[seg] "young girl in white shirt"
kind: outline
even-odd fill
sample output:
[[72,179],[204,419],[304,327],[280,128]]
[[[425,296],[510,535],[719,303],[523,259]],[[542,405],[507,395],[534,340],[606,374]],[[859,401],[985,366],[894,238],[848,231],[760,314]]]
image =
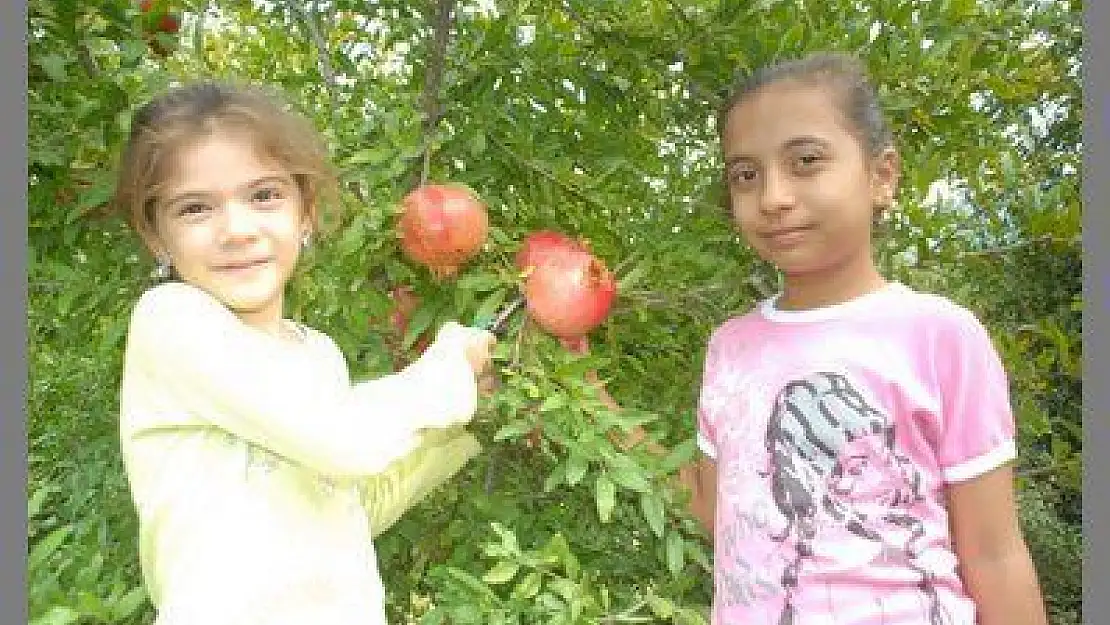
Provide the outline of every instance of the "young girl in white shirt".
[[398,374],[352,384],[344,356],[329,336],[284,317],[283,291],[316,224],[318,207],[331,185],[325,150],[311,125],[260,90],[202,82],[171,91],[138,110],[122,161],[115,200],[170,279],[144,292],[134,308],[127,341],[121,391],[120,445],[140,523],[140,556],[145,583],[158,615],[156,625],[385,624],[384,595],[371,538],[382,530],[370,518],[391,522],[400,510],[458,469],[474,453],[477,442],[460,429],[477,411],[477,377],[488,363],[493,336],[449,322],[421,358]]

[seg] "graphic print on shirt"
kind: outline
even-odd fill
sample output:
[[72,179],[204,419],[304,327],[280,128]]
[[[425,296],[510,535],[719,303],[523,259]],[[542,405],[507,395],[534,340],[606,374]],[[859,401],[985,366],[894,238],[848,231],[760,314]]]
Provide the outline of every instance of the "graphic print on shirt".
[[869,402],[844,374],[819,372],[786,383],[775,399],[767,425],[765,442],[770,469],[763,475],[770,480],[771,499],[786,523],[783,529],[771,538],[794,551],[787,559],[780,583],[786,595],[778,625],[802,624],[805,618],[795,612],[794,597],[802,570],[815,554],[815,543],[821,533],[833,529],[856,539],[879,544],[877,565],[896,562],[921,576],[917,585],[922,595],[924,610],[920,622],[930,625],[947,625],[951,622],[938,597],[932,573],[916,561],[923,551],[924,524],[911,508],[925,497],[920,473],[910,460],[896,450],[894,425],[885,414]]
[[244,441],[246,457],[246,468],[247,472],[270,478],[279,470],[287,474],[291,472],[299,476],[302,480],[307,479],[311,484],[316,493],[329,496],[335,493],[337,486],[334,480],[303,470],[284,458],[266,448],[254,443]]

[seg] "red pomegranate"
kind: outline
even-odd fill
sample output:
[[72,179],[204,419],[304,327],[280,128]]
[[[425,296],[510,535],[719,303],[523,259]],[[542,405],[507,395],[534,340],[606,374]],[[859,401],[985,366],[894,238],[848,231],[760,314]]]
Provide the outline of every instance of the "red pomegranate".
[[[408,328],[412,315],[420,305],[421,301],[410,286],[400,286],[390,290],[390,297],[394,302],[394,308],[390,316],[390,322],[402,340]],[[413,349],[419,354],[424,352],[430,342],[429,338],[426,333],[417,338],[413,345]]]
[[419,187],[406,195],[402,202],[402,213],[398,223],[402,249],[409,258],[424,265],[438,278],[450,277],[458,272],[459,267],[479,252],[487,237],[489,228],[486,207],[469,188],[462,185],[447,185],[431,184]]
[[180,27],[180,19],[175,15],[169,14],[165,14],[158,20],[158,29],[162,32],[169,34],[178,34]]
[[544,259],[554,251],[558,251],[566,249],[584,249],[584,245],[567,235],[553,230],[541,230],[528,235],[524,240],[515,258],[515,264],[519,270],[524,271],[543,263]]
[[154,0],[141,0],[139,7],[144,16],[147,20],[148,28],[156,32],[161,32],[169,34],[178,34],[180,27],[180,17],[174,13],[165,8],[165,2],[157,2],[157,7]]
[[[402,342],[407,331],[413,314],[419,306],[421,301],[410,286],[404,285],[391,289],[387,295],[394,302],[388,318],[392,331],[382,337],[386,347],[391,354],[395,370],[400,370],[411,362],[410,354],[421,355],[431,343],[430,333],[426,331],[415,340],[410,350],[402,350]],[[370,318],[370,326],[376,326],[375,320]]]
[[548,247],[525,281],[524,292],[530,316],[544,329],[561,340],[570,349],[579,349],[579,340],[604,321],[616,296],[616,280],[604,263],[592,254],[584,244],[572,241]]
[[418,307],[420,303],[419,297],[415,295],[412,288],[408,286],[401,286],[393,288],[389,293],[389,297],[394,301],[394,307],[390,317],[390,321],[395,330],[403,335],[407,328],[409,320],[412,314]]

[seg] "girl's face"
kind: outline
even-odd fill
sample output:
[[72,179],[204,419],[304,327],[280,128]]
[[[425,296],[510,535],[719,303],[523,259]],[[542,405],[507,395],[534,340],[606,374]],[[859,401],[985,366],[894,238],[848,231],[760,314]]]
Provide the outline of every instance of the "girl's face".
[[301,245],[309,226],[302,197],[294,180],[280,164],[261,157],[250,141],[243,136],[222,134],[209,136],[179,152],[175,177],[168,181],[155,210],[154,231],[147,236],[147,242],[156,256],[169,260],[183,280],[206,291],[226,305],[247,323],[274,332],[282,319],[283,291],[297,261]]
[[732,214],[746,240],[758,254],[788,276],[825,273],[853,261],[870,260],[870,234],[875,204],[890,204],[896,172],[896,157],[892,150],[876,159],[868,159],[863,146],[847,125],[832,94],[827,88],[789,81],[764,86],[741,101],[728,113],[722,138]]

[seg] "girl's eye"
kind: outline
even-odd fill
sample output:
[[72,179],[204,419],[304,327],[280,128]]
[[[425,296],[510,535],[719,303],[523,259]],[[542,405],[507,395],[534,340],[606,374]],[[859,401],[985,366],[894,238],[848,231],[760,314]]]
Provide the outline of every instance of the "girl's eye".
[[192,203],[181,206],[177,211],[177,215],[180,216],[185,217],[198,215],[204,212],[209,208],[206,205],[198,203]]
[[252,199],[259,202],[272,202],[281,199],[282,195],[279,189],[275,187],[267,187],[255,191],[252,196]]
[[742,184],[750,183],[755,180],[757,176],[757,172],[754,168],[748,167],[734,167],[730,172],[729,178],[732,182]]
[[798,169],[805,171],[813,169],[823,160],[821,156],[817,154],[810,153],[798,156],[796,160],[797,162]]

